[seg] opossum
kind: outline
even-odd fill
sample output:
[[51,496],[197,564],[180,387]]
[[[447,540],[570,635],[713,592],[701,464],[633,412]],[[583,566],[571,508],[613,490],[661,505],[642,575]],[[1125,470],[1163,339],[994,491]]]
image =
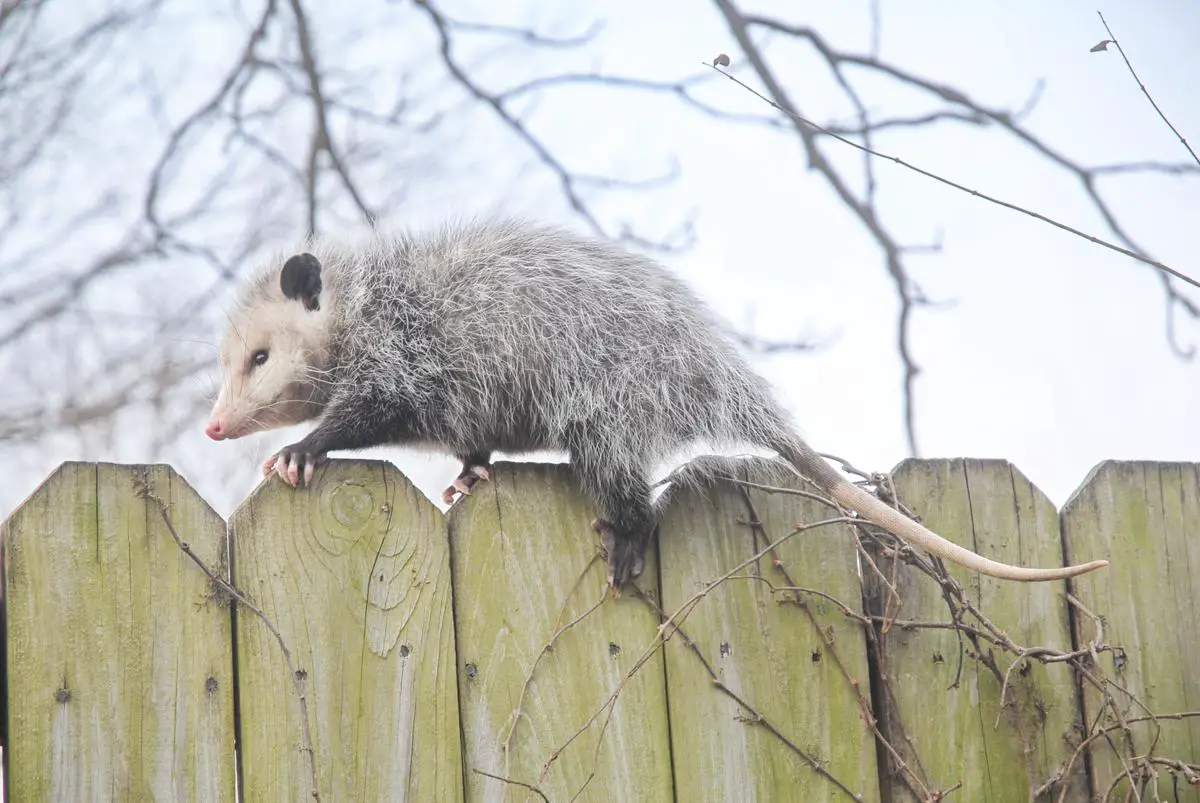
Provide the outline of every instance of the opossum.
[[607,554],[609,582],[615,590],[642,574],[647,544],[657,526],[649,473],[663,460],[695,442],[749,444],[772,451],[845,507],[907,541],[980,573],[1020,581],[1057,580],[1104,567],[1106,560],[1053,569],[1022,568],[991,561],[938,536],[847,481],[795,432],[788,415],[741,353],[726,327],[689,287],[656,262],[613,243],[526,221],[497,220],[448,225],[426,233],[375,233],[357,245],[310,239],[301,253],[275,258],[241,287],[220,350],[222,385],[205,433],[216,441],[320,418],[310,435],[282,449],[262,467],[297,488],[311,483],[315,466],[330,452],[389,444],[434,447],[462,460],[462,471],[443,496],[448,503],[487,477],[492,452],[565,451],[585,492],[597,507],[596,529]]

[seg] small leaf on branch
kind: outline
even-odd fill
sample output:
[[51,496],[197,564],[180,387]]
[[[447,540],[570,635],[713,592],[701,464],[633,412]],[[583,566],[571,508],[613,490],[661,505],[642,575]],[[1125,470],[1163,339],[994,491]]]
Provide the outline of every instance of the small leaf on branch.
[[1111,39],[1105,39],[1100,42],[1091,48],[1090,47],[1090,52],[1097,52],[1106,51],[1109,44],[1115,41]]
[[730,64],[730,59],[727,54],[722,53],[713,59],[713,65],[715,66],[728,67]]

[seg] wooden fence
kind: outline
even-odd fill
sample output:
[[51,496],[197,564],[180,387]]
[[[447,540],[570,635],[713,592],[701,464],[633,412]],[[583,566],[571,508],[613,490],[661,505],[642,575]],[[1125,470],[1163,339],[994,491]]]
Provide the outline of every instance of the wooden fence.
[[1061,513],[1006,461],[906,461],[892,474],[894,491],[933,529],[992,558],[1034,566],[1106,557],[1113,565],[1069,583],[1015,584],[939,566],[850,525],[819,500],[728,481],[710,492],[686,491],[672,501],[638,593],[607,596],[588,505],[564,465],[498,464],[492,479],[444,516],[388,463],[333,460],[308,492],[268,480],[224,523],[171,467],[66,463],[2,525],[4,765],[8,801],[234,801],[358,801],[887,801],[1200,800],[1200,465],[1106,462],[1096,469]]

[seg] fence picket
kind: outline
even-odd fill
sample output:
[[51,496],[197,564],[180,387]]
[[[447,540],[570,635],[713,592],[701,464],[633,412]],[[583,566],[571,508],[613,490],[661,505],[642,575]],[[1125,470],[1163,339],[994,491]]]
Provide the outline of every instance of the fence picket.
[[229,608],[171,538],[155,501],[141,497],[138,487],[146,487],[167,506],[172,523],[198,557],[219,568],[225,560],[225,527],[213,510],[169,467],[65,463],[2,526],[7,690],[7,788],[10,801],[159,800],[233,801],[235,792],[232,646]]
[[448,547],[443,516],[392,465],[378,461],[334,461],[324,467],[316,487],[297,491],[270,477],[231,518],[235,582],[276,626],[293,657],[291,670],[267,624],[244,608],[237,612],[237,637],[242,765],[246,801],[312,800],[309,758],[304,745],[297,688],[303,691],[308,710],[318,792],[326,801],[422,800],[453,801],[463,799]]

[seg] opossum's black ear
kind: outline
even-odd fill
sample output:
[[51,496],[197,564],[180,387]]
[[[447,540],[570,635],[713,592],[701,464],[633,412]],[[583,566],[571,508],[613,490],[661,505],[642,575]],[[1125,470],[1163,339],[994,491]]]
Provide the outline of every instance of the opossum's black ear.
[[313,311],[319,309],[319,295],[322,288],[322,282],[320,277],[321,265],[315,256],[304,253],[289,258],[283,266],[280,277],[280,286],[286,298],[301,300],[307,310]]

